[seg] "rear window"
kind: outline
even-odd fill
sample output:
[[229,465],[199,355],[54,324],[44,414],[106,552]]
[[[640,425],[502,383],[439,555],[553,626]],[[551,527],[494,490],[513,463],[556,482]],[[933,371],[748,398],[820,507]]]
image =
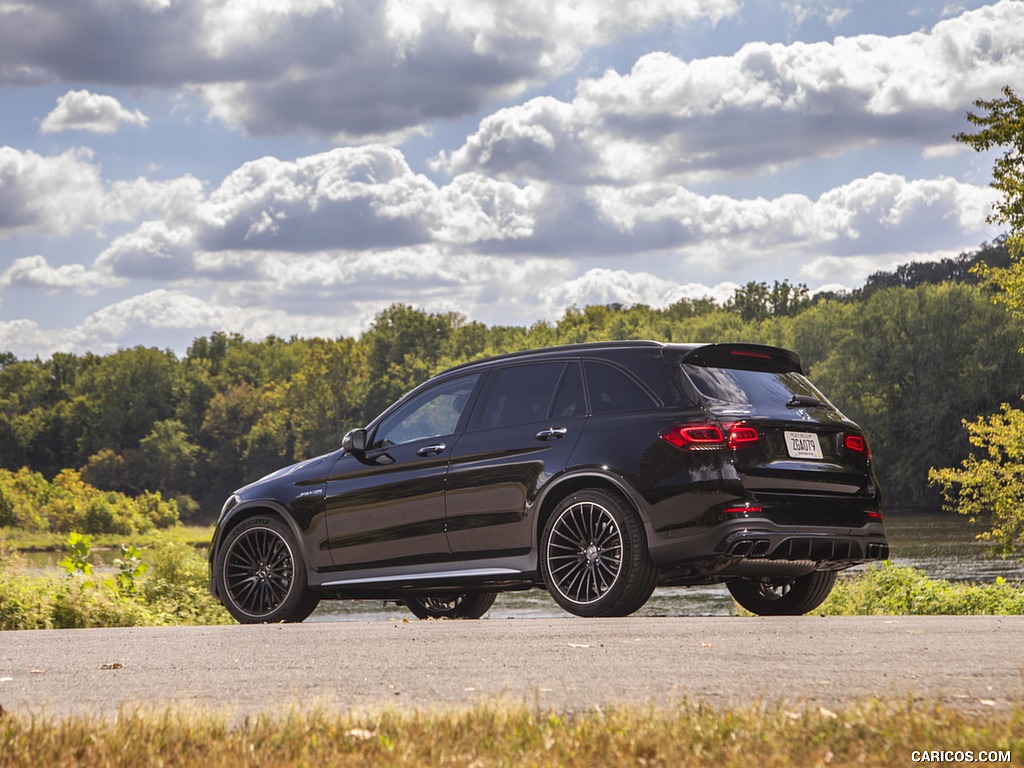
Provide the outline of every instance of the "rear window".
[[731,405],[774,406],[784,406],[795,397],[814,398],[831,407],[831,403],[802,374],[792,371],[776,372],[700,366],[684,362],[682,369],[703,399]]

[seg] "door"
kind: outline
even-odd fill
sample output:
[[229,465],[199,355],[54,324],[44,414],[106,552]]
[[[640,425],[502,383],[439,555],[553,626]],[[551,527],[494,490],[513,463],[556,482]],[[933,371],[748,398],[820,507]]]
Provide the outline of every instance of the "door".
[[455,559],[524,555],[531,550],[533,502],[548,479],[564,469],[587,420],[579,361],[561,361],[507,366],[493,371],[466,430],[461,435],[451,456],[446,496],[449,542]]
[[328,480],[326,494],[327,545],[334,565],[341,569],[390,567],[404,564],[442,562],[451,556],[445,532],[445,476],[456,435],[468,413],[467,406],[480,374],[472,374],[443,381],[416,395],[386,415],[369,436],[367,451],[345,455],[337,461]]

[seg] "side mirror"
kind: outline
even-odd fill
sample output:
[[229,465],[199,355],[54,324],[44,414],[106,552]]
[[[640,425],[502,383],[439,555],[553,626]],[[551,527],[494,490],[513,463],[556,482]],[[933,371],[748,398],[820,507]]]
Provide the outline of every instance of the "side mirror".
[[347,453],[363,453],[366,449],[367,431],[362,428],[350,430],[343,438],[342,446]]

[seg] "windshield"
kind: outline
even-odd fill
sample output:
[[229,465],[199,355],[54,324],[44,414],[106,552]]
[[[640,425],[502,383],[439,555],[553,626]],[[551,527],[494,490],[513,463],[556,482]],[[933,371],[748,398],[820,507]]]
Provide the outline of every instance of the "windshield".
[[798,397],[797,404],[806,405],[812,404],[807,397],[829,407],[835,408],[802,374],[795,372],[772,372],[701,366],[685,363],[681,367],[702,398],[717,403],[733,405],[766,406],[785,406]]

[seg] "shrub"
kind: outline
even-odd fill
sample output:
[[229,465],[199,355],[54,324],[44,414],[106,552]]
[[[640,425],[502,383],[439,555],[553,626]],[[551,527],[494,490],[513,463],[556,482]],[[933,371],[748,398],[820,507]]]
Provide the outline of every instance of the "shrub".
[[820,615],[1010,615],[1024,613],[1024,587],[1019,584],[1012,584],[1000,577],[993,583],[962,583],[931,579],[921,570],[888,562],[870,566],[863,571],[838,580],[829,598],[813,613]]
[[[0,552],[0,630],[219,624],[231,622],[228,614],[209,592],[207,571],[203,555],[191,546],[179,543],[161,544],[145,553],[129,547],[122,548],[122,560],[119,572],[108,578],[100,578],[87,567],[90,554],[88,537],[72,534],[69,538],[69,554],[63,577],[56,570],[38,575],[30,573],[17,554]],[[152,561],[148,570],[142,562],[143,557]],[[130,571],[130,589],[126,585],[126,577]]]
[[0,469],[0,527],[11,527],[29,531],[67,533],[74,531],[91,534],[131,534],[169,527],[179,523],[178,504],[173,500],[166,500],[158,493],[146,492],[135,498],[116,492],[102,491],[82,481],[80,474],[74,470],[62,470],[51,483],[38,473],[23,468],[16,473]]
[[231,619],[220,603],[210,594],[208,568],[204,555],[193,547],[179,542],[170,542],[157,545],[143,555],[150,569],[140,581],[140,597],[165,620],[160,623],[175,624],[216,624],[229,623]]

